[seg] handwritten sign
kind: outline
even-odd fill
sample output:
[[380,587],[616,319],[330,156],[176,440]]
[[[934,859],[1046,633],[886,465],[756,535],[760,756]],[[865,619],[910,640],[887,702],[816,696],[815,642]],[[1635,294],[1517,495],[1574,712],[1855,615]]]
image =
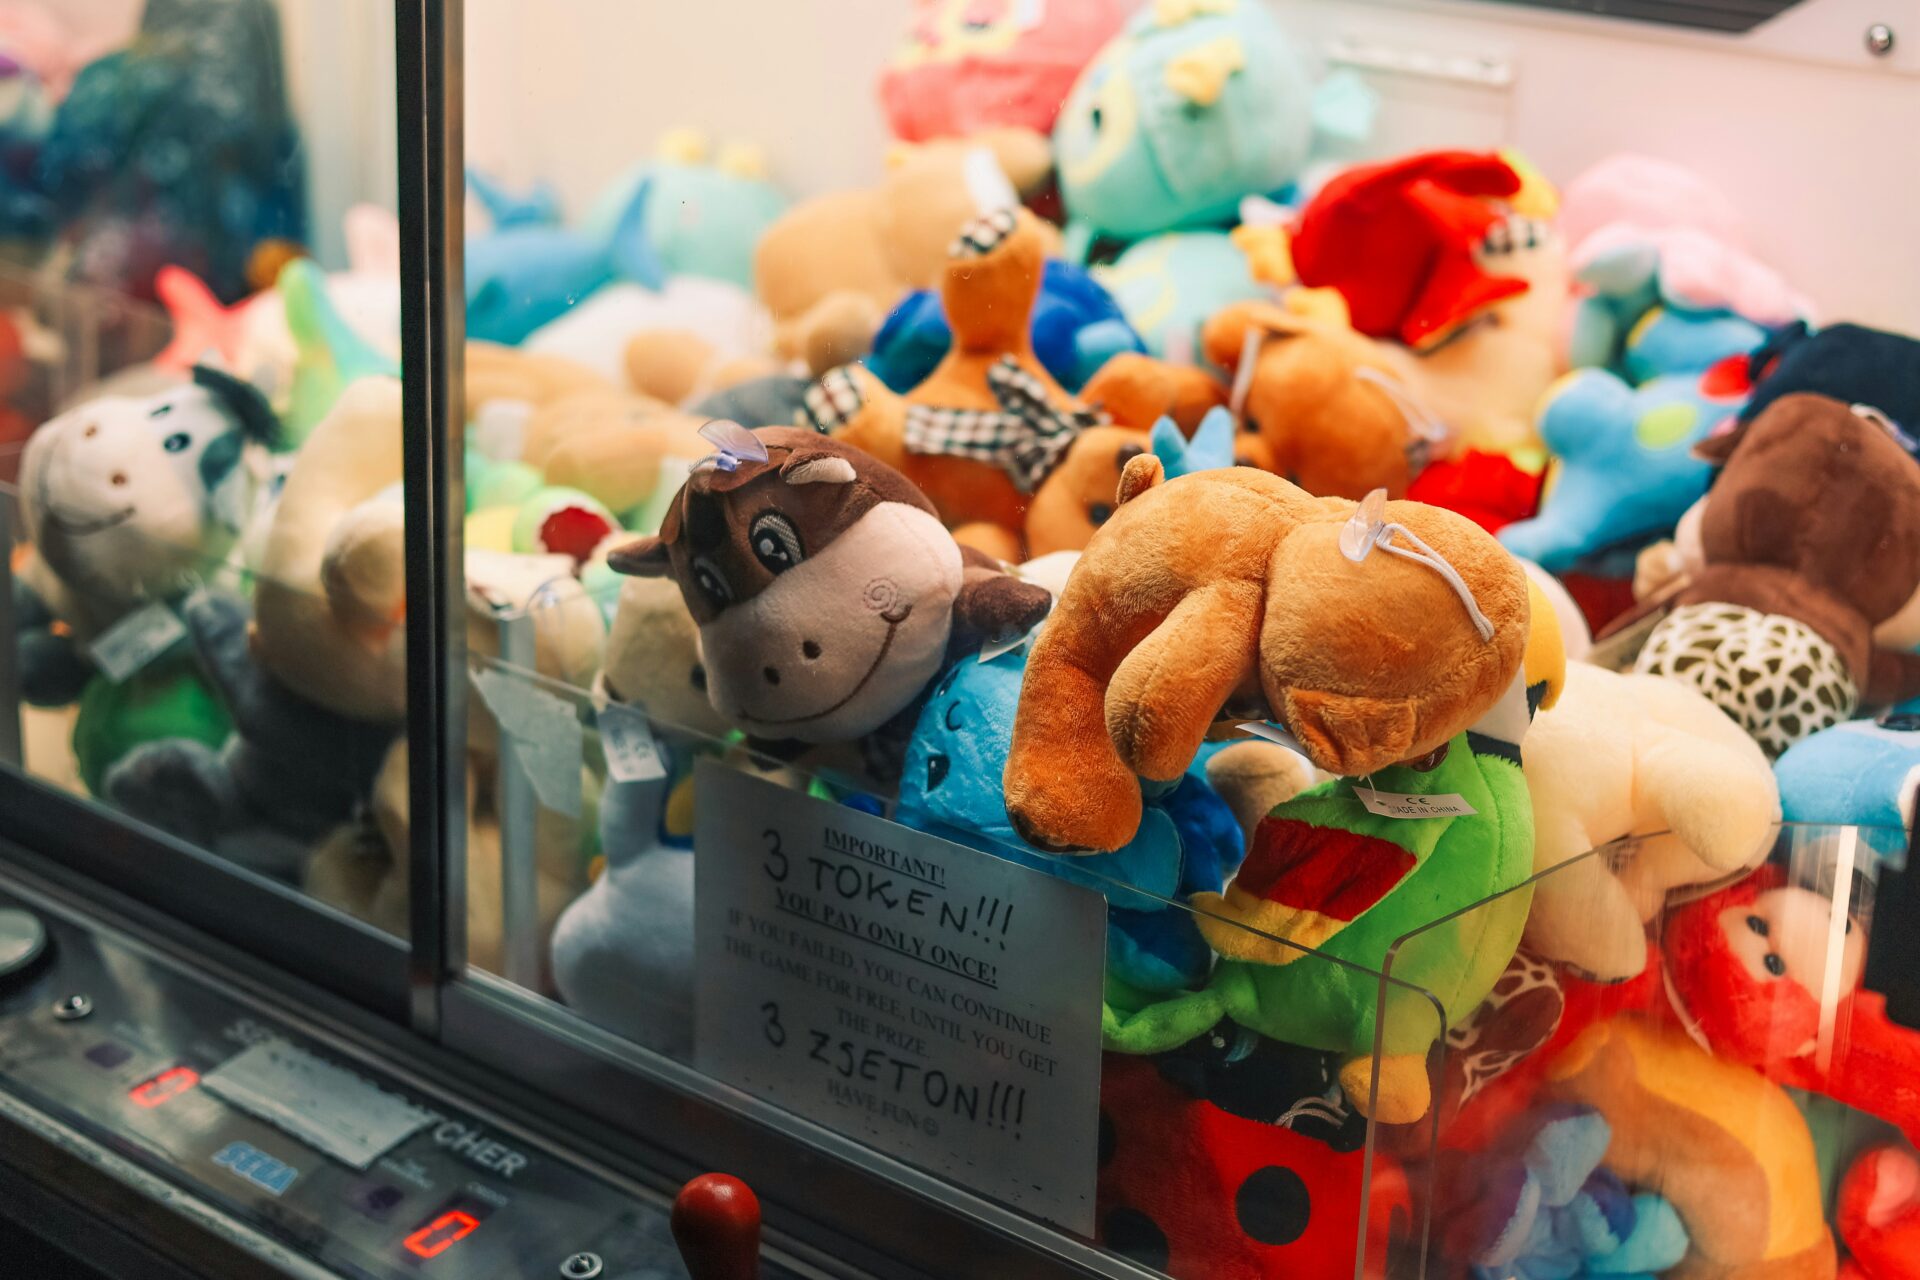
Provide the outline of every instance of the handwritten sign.
[[696,1062],[705,1071],[862,1142],[1081,1234],[1093,1234],[1105,902],[1088,889],[703,760],[696,776]]

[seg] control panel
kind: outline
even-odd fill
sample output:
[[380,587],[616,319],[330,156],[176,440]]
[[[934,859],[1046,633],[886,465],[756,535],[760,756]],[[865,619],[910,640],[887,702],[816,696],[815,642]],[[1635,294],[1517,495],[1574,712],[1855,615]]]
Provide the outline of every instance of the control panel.
[[[338,1275],[378,1280],[522,1280],[527,1277],[623,1280],[682,1280],[687,1274],[669,1229],[667,1212],[489,1121],[410,1086],[334,1046],[302,1034],[143,948],[0,894],[0,1090],[127,1156]],[[769,1264],[768,1277],[789,1274]]]

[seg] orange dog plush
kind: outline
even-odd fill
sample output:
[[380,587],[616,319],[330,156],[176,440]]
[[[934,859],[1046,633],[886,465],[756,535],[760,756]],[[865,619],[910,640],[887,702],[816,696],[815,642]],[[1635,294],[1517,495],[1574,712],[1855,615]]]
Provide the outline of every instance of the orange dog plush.
[[934,372],[904,396],[894,394],[864,369],[849,365],[826,373],[807,393],[805,412],[816,427],[898,469],[925,493],[962,542],[1008,562],[1021,559],[1020,536],[1030,496],[1081,430],[1100,421],[1050,376],[1033,353],[1028,325],[1041,280],[1047,243],[1039,221],[1026,211],[1002,210],[970,222],[953,244],[941,286],[942,300],[953,334],[952,346]]
[[[1006,809],[1023,839],[1053,850],[1115,850],[1135,834],[1142,810],[1138,778],[1178,778],[1225,709],[1237,719],[1277,719],[1299,740],[1313,764],[1336,774],[1358,775],[1434,752],[1493,708],[1519,669],[1529,626],[1525,571],[1492,537],[1463,517],[1415,503],[1385,502],[1357,514],[1354,502],[1312,496],[1273,475],[1243,467],[1198,472],[1162,483],[1159,459],[1145,454],[1126,465],[1114,514],[1092,537],[1030,655],[1005,776]],[[1458,582],[1414,558],[1429,552],[1450,567]]]

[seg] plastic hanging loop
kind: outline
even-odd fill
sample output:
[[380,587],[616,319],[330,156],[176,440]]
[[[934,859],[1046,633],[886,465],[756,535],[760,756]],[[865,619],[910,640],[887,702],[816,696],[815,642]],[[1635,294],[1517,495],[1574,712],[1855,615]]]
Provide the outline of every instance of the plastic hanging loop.
[[[1442,576],[1459,596],[1483,642],[1493,639],[1494,628],[1479,607],[1471,589],[1450,563],[1403,525],[1385,519],[1386,489],[1376,489],[1366,496],[1341,531],[1339,542],[1342,553],[1352,562],[1361,563],[1376,547],[1388,553],[1427,566]],[[1411,544],[1410,548],[1395,545],[1393,539],[1397,536]]]
[[1378,369],[1363,366],[1355,370],[1355,377],[1378,387],[1396,406],[1417,438],[1429,444],[1440,444],[1448,438],[1448,429],[1422,405],[1398,380]]

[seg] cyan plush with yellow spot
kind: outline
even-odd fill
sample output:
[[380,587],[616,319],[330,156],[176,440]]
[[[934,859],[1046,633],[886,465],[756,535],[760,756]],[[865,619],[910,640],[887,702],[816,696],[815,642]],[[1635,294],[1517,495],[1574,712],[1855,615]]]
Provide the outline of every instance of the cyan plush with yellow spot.
[[1557,574],[1600,552],[1654,540],[1670,533],[1685,510],[1705,493],[1713,467],[1693,454],[1692,448],[1718,424],[1736,414],[1744,400],[1745,388],[1730,388],[1710,375],[1683,374],[1655,379],[1636,389],[1604,369],[1585,369],[1565,376],[1550,390],[1537,423],[1540,437],[1555,457],[1538,517],[1506,525],[1497,536],[1511,551]]
[[1311,78],[1295,44],[1258,0],[1157,0],[1143,8],[1081,74],[1059,115],[1053,138],[1063,196],[1070,216],[1068,251],[1082,253],[1097,235],[1135,241],[1167,230],[1231,223],[1243,196],[1277,193],[1296,178],[1307,158],[1313,134]]

